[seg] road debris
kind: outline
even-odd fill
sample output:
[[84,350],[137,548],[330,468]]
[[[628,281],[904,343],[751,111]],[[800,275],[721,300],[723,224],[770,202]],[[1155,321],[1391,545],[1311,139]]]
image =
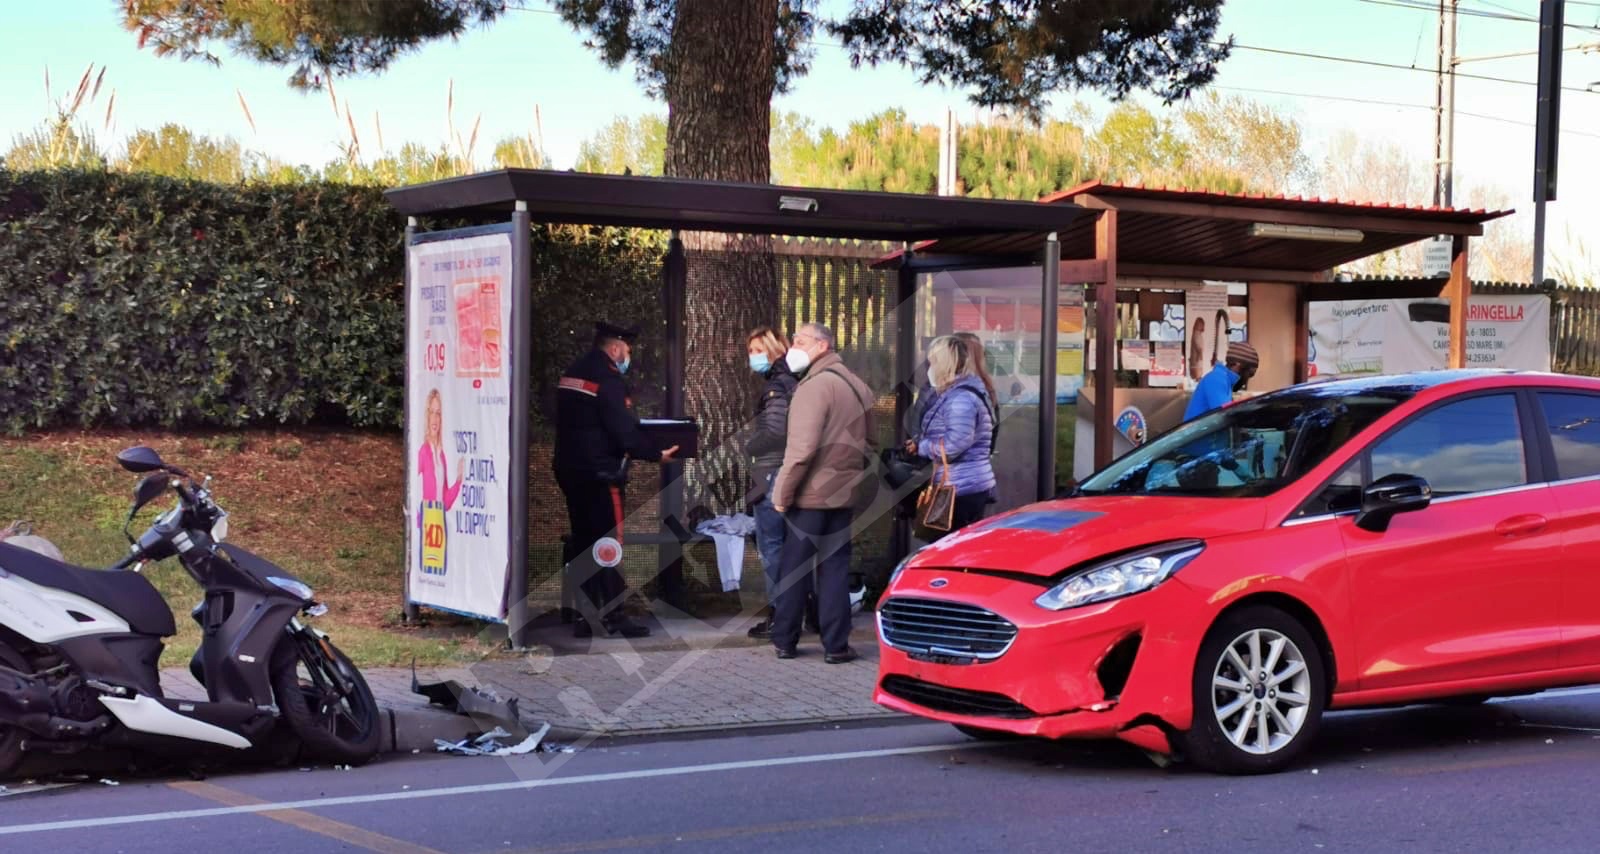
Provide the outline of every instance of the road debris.
[[435,739],[436,751],[467,756],[502,756],[525,755],[539,750],[543,739],[550,729],[550,725],[546,723],[537,731],[514,743],[508,741],[514,737],[503,728],[498,727],[474,739],[470,738],[455,742],[439,739]]
[[453,713],[467,715],[477,721],[496,724],[496,728],[506,730],[505,736],[521,740],[531,735],[521,720],[517,698],[502,700],[495,692],[474,686],[469,688],[454,680],[424,684],[418,679],[414,660],[412,666],[412,692],[428,698],[431,704],[441,706]]

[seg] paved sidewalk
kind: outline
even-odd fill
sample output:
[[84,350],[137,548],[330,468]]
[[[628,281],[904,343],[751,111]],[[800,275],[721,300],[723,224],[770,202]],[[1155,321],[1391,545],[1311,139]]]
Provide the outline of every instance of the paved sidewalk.
[[[795,724],[807,724],[896,717],[894,713],[872,703],[877,654],[872,614],[858,615],[851,643],[863,656],[850,664],[826,665],[814,634],[802,638],[800,658],[779,661],[769,645],[751,646],[741,633],[726,640],[731,646],[635,651],[627,641],[605,640],[592,643],[588,653],[556,655],[547,648],[521,657],[494,659],[462,667],[418,669],[423,682],[449,679],[497,692],[502,698],[517,697],[525,718],[552,724],[552,737],[564,740],[601,736],[653,734]],[[396,721],[430,718],[426,699],[412,692],[410,668],[370,668],[362,670],[379,701],[396,712]],[[163,688],[171,697],[204,697],[204,691],[184,669],[163,671]]]

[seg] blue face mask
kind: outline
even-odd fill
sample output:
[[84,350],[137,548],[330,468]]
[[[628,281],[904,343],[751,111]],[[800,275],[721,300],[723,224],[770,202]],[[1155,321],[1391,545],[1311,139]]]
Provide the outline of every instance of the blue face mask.
[[631,356],[629,357],[625,357],[622,362],[618,363],[617,366],[619,373],[624,375],[627,373],[631,363]]
[[764,374],[770,369],[771,365],[769,357],[764,353],[759,353],[749,355],[749,364],[751,369],[758,374]]

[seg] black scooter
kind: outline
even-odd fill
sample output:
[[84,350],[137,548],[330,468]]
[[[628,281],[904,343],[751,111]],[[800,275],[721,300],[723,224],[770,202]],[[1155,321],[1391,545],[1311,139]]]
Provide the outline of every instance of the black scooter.
[[[357,765],[373,758],[381,743],[380,710],[362,674],[323,634],[300,619],[326,613],[307,585],[266,560],[233,544],[224,545],[229,518],[209,493],[209,477],[200,483],[147,447],[132,447],[117,455],[122,468],[145,475],[136,488],[129,526],[139,509],[173,491],[179,500],[136,540],[124,529],[132,546],[128,555],[108,570],[80,568],[0,542],[0,780],[12,773],[29,752],[70,753],[94,747],[127,747],[168,752],[198,746],[244,750],[263,746],[281,721],[313,754],[334,762]],[[204,590],[204,600],[191,613],[204,632],[190,669],[207,690],[208,701],[173,700],[161,693],[158,665],[165,638],[177,632],[173,616],[160,593],[140,572],[145,563],[175,557]]]

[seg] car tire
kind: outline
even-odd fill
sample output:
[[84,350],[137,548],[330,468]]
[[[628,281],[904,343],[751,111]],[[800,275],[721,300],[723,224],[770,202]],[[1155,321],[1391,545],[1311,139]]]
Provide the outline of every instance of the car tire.
[[1223,774],[1253,774],[1277,772],[1295,761],[1314,740],[1327,699],[1327,681],[1322,651],[1308,630],[1298,620],[1280,610],[1264,606],[1248,606],[1225,614],[1208,632],[1201,646],[1192,677],[1193,725],[1181,738],[1186,756],[1199,767]]
[[970,737],[981,741],[1002,742],[1020,741],[1028,737],[1005,731],[988,729],[962,724],[951,724],[960,732]]

